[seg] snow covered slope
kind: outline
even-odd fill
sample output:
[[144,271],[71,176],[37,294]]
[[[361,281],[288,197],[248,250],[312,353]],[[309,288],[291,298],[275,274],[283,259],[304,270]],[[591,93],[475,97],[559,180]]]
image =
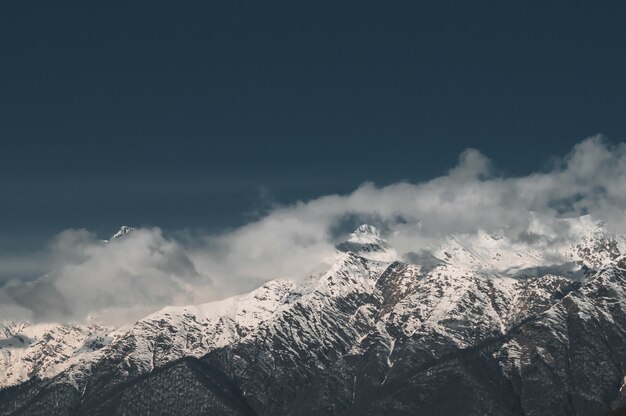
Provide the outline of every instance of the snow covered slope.
[[110,330],[98,325],[32,324],[25,322],[2,322],[0,326],[0,374],[4,375],[0,380],[0,388],[23,382],[33,377],[49,378],[65,370],[75,361],[86,359],[92,353],[110,342],[109,334]]

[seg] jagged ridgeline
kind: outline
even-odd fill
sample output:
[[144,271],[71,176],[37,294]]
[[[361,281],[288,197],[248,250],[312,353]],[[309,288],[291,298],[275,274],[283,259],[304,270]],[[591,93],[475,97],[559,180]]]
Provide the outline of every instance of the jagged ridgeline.
[[[31,324],[27,322],[3,322],[0,326],[0,415],[462,415],[606,415],[626,406],[626,266],[624,240],[593,224],[582,228],[577,242],[560,254],[564,262],[546,265],[546,253],[510,244],[505,237],[483,233],[470,241],[450,235],[441,246],[400,258],[375,227],[363,225],[338,247],[335,262],[326,272],[302,282],[274,280],[248,294],[208,304],[163,309],[126,328],[113,329],[97,325]],[[122,238],[133,230],[125,227],[114,238]]]

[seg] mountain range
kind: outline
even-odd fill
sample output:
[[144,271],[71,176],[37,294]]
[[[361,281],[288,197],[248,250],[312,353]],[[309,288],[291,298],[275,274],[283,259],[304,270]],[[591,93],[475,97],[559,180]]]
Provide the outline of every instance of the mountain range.
[[[449,235],[437,246],[408,255],[399,255],[374,226],[363,224],[338,245],[333,264],[323,272],[301,280],[273,280],[247,294],[201,305],[166,307],[130,325],[114,328],[98,323],[62,323],[0,322],[0,416],[9,415],[372,415],[592,415],[621,414],[626,403],[626,240],[587,218],[579,222],[576,242],[538,250],[531,245],[512,242],[506,236],[481,232],[473,236]],[[134,229],[124,226],[113,238],[125,238]]]

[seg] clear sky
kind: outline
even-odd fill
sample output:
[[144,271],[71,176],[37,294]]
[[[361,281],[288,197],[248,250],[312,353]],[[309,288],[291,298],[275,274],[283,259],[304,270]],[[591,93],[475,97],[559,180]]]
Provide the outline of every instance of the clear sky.
[[626,139],[626,3],[619,1],[565,1],[561,2],[465,1],[202,1],[164,2],[4,1],[0,6],[0,250],[30,250],[41,245],[54,234],[66,228],[87,228],[106,236],[122,224],[157,225],[169,230],[185,227],[217,231],[251,221],[273,203],[287,203],[331,193],[347,193],[366,180],[382,185],[404,180],[418,182],[443,174],[454,165],[463,149],[473,146],[494,160],[504,175],[524,174],[547,166],[553,156],[561,156],[586,137],[600,132],[615,143]]

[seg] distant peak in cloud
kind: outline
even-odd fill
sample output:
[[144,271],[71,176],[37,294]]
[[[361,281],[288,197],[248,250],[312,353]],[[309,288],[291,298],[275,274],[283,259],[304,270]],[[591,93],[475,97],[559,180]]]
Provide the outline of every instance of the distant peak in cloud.
[[120,228],[116,233],[111,236],[110,240],[114,240],[114,239],[123,237],[130,233],[131,233],[136,230],[134,227],[124,225],[120,227]]
[[375,226],[367,224],[361,224],[353,233],[353,235],[357,236],[368,235],[379,237],[380,237],[380,233],[379,231]]

